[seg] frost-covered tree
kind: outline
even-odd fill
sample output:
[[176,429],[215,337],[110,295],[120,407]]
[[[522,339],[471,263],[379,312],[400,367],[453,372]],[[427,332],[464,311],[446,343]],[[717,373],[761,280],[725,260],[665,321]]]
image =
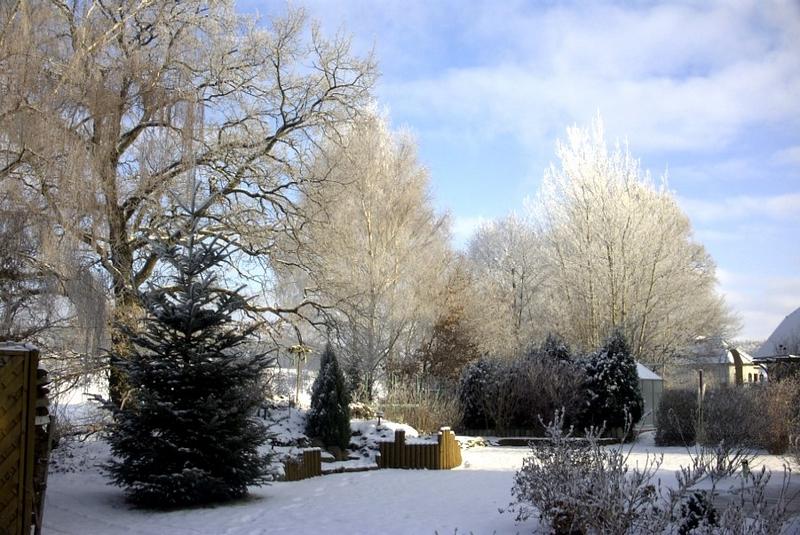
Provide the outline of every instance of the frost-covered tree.
[[[116,325],[136,322],[138,289],[152,276],[159,259],[147,237],[159,231],[171,214],[169,192],[196,178],[209,193],[197,210],[212,215],[224,232],[219,236],[261,260],[255,267],[270,267],[278,237],[293,235],[286,215],[300,216],[295,202],[305,184],[300,172],[318,141],[341,128],[356,115],[369,94],[376,69],[371,57],[356,57],[343,33],[330,40],[297,8],[262,25],[237,10],[233,0],[79,0],[73,1],[0,1],[0,180],[18,183],[49,234],[63,234],[105,277],[111,294]],[[272,320],[301,310],[306,301],[288,304],[269,301],[263,308]],[[111,395],[118,404],[125,394],[124,378],[112,368]],[[125,339],[117,328],[111,333],[117,344]],[[265,270],[253,268],[242,273],[252,276]]]
[[343,450],[347,448],[351,437],[349,402],[350,398],[343,374],[333,349],[329,343],[320,359],[320,369],[318,375],[313,384],[310,409],[307,414],[306,431],[309,436],[319,438],[328,446],[335,446]]
[[115,458],[107,468],[114,483],[124,488],[129,499],[139,505],[158,508],[182,506],[235,499],[245,495],[249,486],[265,481],[266,459],[257,449],[266,439],[265,429],[252,418],[261,398],[258,386],[260,374],[271,361],[264,355],[247,352],[245,347],[259,325],[243,323],[248,301],[237,292],[227,289],[220,284],[219,274],[229,257],[228,251],[216,237],[207,237],[196,216],[185,217],[178,243],[151,243],[167,276],[161,285],[154,284],[140,297],[145,311],[140,330],[121,325],[131,351],[123,355],[110,355],[128,374],[131,387],[129,394],[114,411],[114,422],[109,431],[109,440]]
[[467,312],[476,343],[482,351],[508,356],[515,355],[524,350],[531,340],[541,337],[543,322],[541,318],[545,264],[541,237],[529,222],[515,215],[511,215],[501,220],[488,223],[482,226],[470,240],[467,253],[468,265],[472,275],[475,306],[471,307]]
[[602,123],[598,117],[589,128],[569,128],[566,142],[558,144],[557,153],[560,163],[546,171],[539,202],[530,205],[531,215],[539,220],[545,242],[544,254],[548,267],[545,306],[549,329],[561,333],[579,350],[588,351],[598,346],[605,334],[618,327],[628,334],[634,352],[648,362],[663,363],[697,337],[726,334],[735,324],[717,289],[714,262],[702,246],[695,241],[688,218],[679,208],[664,179],[656,184],[624,146],[607,147]]
[[448,255],[446,218],[435,215],[429,197],[427,172],[417,160],[415,145],[409,137],[391,132],[385,118],[374,113],[364,117],[337,142],[325,145],[319,153],[312,172],[325,179],[306,192],[302,208],[313,216],[299,234],[299,247],[295,255],[284,259],[288,266],[306,265],[305,271],[295,270],[289,274],[299,283],[303,295],[327,306],[326,322],[334,335],[345,369],[354,387],[353,396],[372,398],[374,382],[389,365],[412,356],[438,315],[438,298],[444,286]]
[[608,338],[602,347],[588,356],[586,364],[586,411],[583,419],[586,426],[592,425],[597,427],[604,426],[608,430],[625,427],[627,423],[625,418],[629,417],[631,426],[636,424],[642,416],[643,404],[636,365],[628,343],[622,331],[617,329]]

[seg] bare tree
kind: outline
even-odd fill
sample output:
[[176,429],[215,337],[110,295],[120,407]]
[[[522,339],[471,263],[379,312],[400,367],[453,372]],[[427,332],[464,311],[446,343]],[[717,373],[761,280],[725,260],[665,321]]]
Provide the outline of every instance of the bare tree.
[[[232,1],[172,0],[40,0],[4,3],[0,11],[0,88],[4,94],[0,117],[0,181],[17,181],[53,231],[64,232],[89,253],[110,279],[116,322],[135,320],[137,288],[151,276],[157,262],[149,239],[170,230],[176,239],[182,230],[166,224],[174,210],[171,197],[197,181],[204,185],[200,211],[218,223],[212,230],[250,255],[261,255],[267,268],[278,235],[288,233],[287,216],[299,217],[295,201],[306,183],[300,172],[317,141],[351,120],[367,97],[376,72],[372,59],[352,56],[348,39],[338,36],[330,41],[297,9],[262,28],[253,19],[236,14]],[[286,307],[264,302],[263,311],[274,314],[298,311],[298,305]]]
[[316,162],[315,175],[328,178],[305,196],[305,209],[310,212],[316,206],[315,217],[303,229],[303,246],[289,263],[309,266],[305,279],[300,281],[304,294],[329,306],[328,325],[342,346],[343,366],[363,389],[362,395],[372,397],[374,383],[384,369],[411,355],[419,345],[421,334],[430,328],[437,316],[436,303],[443,288],[448,252],[445,219],[435,215],[428,197],[428,173],[417,161],[414,144],[408,136],[393,134],[382,117],[374,114],[363,119],[339,143],[326,146]]
[[589,129],[570,128],[566,142],[558,145],[559,167],[553,166],[546,172],[539,202],[531,207],[542,223],[548,269],[547,281],[552,303],[548,315],[554,322],[553,331],[563,333],[573,345],[583,349],[595,348],[611,329],[621,327],[630,339],[634,353],[650,362],[661,363],[698,336],[726,334],[735,324],[726,305],[717,292],[714,262],[701,245],[694,241],[689,220],[678,207],[664,180],[658,186],[625,148],[619,145],[609,150],[604,139],[602,123],[598,117]]

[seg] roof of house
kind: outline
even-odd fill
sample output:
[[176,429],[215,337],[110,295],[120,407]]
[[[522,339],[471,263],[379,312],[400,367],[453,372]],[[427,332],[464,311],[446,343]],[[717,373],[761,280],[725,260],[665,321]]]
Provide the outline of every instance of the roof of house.
[[642,364],[636,361],[637,373],[640,380],[664,380],[660,376]]
[[716,364],[720,364],[731,365],[735,363],[733,352],[737,352],[741,358],[743,365],[753,364],[753,357],[746,352],[730,344],[720,337],[698,337],[693,345],[688,350],[684,359],[686,363],[703,364],[711,365]]
[[756,357],[768,357],[788,354],[793,349],[793,345],[800,341],[800,308],[799,308],[784,318],[767,340],[762,344],[756,352]]

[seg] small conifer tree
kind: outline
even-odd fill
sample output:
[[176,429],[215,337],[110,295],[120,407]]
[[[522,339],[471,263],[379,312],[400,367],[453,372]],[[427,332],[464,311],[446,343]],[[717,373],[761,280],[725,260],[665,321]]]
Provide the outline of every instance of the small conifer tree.
[[615,330],[606,341],[604,346],[590,355],[586,364],[588,405],[584,420],[585,425],[605,426],[607,430],[626,427],[626,411],[629,416],[631,425],[635,425],[642,417],[643,403],[635,361],[625,336],[620,330]]
[[183,237],[177,245],[156,244],[161,265],[171,276],[164,286],[151,286],[141,297],[146,314],[136,332],[123,325],[132,349],[124,360],[116,357],[127,373],[132,390],[127,400],[114,410],[114,421],[108,436],[115,459],[106,467],[114,483],[124,488],[130,501],[140,506],[165,508],[229,500],[245,496],[248,486],[265,482],[268,459],[257,450],[266,439],[265,429],[251,417],[260,401],[257,385],[261,373],[271,362],[264,354],[248,354],[243,348],[252,338],[256,325],[241,323],[247,301],[236,291],[227,290],[218,284],[217,271],[230,255],[215,238],[201,238],[198,229],[199,219],[190,212],[184,219]]
[[309,436],[319,438],[326,446],[335,446],[343,450],[348,447],[351,435],[349,403],[350,399],[344,377],[332,347],[328,343],[321,358],[319,373],[313,384],[310,409],[307,414],[306,431]]

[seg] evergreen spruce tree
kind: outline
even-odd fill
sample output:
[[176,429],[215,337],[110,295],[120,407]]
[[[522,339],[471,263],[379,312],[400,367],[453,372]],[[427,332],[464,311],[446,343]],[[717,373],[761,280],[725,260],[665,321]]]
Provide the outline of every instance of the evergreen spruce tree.
[[133,351],[119,362],[127,372],[132,390],[129,399],[116,409],[108,440],[116,459],[106,467],[114,483],[124,488],[129,499],[139,506],[165,508],[236,499],[246,494],[248,485],[264,483],[268,459],[257,450],[266,439],[265,429],[251,417],[260,401],[258,386],[260,374],[272,361],[263,354],[248,354],[243,348],[251,339],[257,325],[240,323],[248,301],[237,291],[227,290],[220,285],[216,273],[230,255],[216,239],[201,238],[198,229],[198,219],[189,212],[184,218],[183,239],[176,245],[155,244],[162,267],[170,273],[168,285],[151,287],[141,296],[146,314],[137,332],[125,329]]
[[643,403],[635,361],[631,353],[629,345],[623,333],[617,329],[609,337],[602,348],[590,355],[586,364],[588,405],[584,420],[585,425],[600,426],[604,424],[607,430],[624,427],[626,423],[625,411],[630,415],[631,425],[635,425],[642,417]]
[[321,358],[319,374],[315,380],[312,388],[311,407],[307,414],[306,431],[309,436],[319,438],[327,446],[335,446],[343,450],[348,447],[351,435],[349,402],[350,400],[344,377],[333,349],[328,343]]

